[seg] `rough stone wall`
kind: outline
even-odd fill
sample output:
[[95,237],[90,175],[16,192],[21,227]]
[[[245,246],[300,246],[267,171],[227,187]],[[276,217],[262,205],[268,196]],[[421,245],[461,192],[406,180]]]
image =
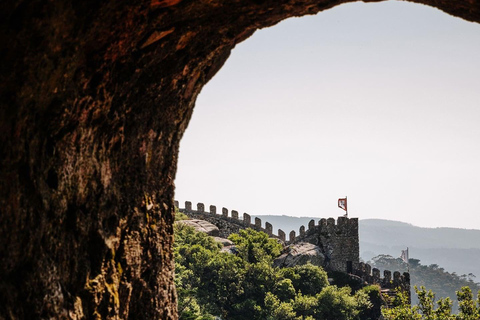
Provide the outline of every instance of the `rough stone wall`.
[[[200,0],[196,1],[178,0],[81,0],[32,1],[2,0],[0,7],[0,318],[31,319],[45,318],[160,319],[177,319],[173,284],[172,237],[174,184],[179,142],[191,116],[198,92],[221,67],[236,44],[246,39],[258,29],[271,26],[288,17],[313,14],[352,0]],[[472,0],[416,0],[471,21],[480,21],[480,3]]]
[[299,231],[299,235],[293,240],[296,242],[302,241],[311,243],[319,246],[326,259],[325,268],[329,270],[347,272],[347,262],[350,261],[351,263],[352,272],[358,268],[359,262],[359,248],[358,225],[358,218],[353,218],[339,217],[337,222],[332,218],[319,220],[316,226],[314,220],[310,221],[308,230],[302,232],[302,226]]

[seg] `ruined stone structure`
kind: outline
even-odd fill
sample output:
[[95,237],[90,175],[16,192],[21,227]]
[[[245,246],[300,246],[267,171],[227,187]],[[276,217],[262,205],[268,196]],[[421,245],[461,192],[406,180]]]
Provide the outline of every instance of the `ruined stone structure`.
[[370,265],[364,263],[360,263],[358,268],[356,269],[354,273],[367,283],[372,284],[378,284],[383,289],[394,290],[399,288],[404,291],[410,293],[410,277],[409,273],[405,272],[402,274],[396,270],[393,274],[393,279],[392,276],[392,272],[388,270],[384,270],[382,278],[380,269],[374,268],[372,269]]
[[337,223],[334,218],[324,219],[320,219],[317,225],[313,219],[308,223],[308,228],[301,226],[298,231],[290,230],[287,238],[284,230],[279,229],[275,232],[271,223],[267,221],[264,225],[261,219],[257,217],[253,220],[247,212],[240,216],[237,210],[229,210],[223,206],[221,213],[217,211],[216,205],[209,205],[209,211],[205,210],[205,205],[202,203],[197,203],[195,210],[190,201],[185,201],[185,208],[180,208],[179,202],[175,200],[175,206],[183,213],[192,218],[204,220],[216,225],[220,231],[219,236],[225,238],[233,233],[237,233],[243,229],[250,228],[267,233],[270,237],[277,238],[287,245],[302,242],[308,242],[320,247],[322,253],[328,259],[325,268],[338,271],[351,272],[358,267],[359,255],[358,224],[358,218],[353,218],[339,217]]
[[288,240],[286,239],[285,232],[279,229],[278,233],[274,233],[272,224],[266,221],[263,227],[261,218],[255,218],[254,223],[250,215],[245,213],[240,218],[237,210],[232,210],[229,216],[229,210],[223,207],[221,214],[213,204],[209,206],[210,211],[206,211],[204,203],[197,203],[195,210],[190,201],[186,201],[184,209],[179,207],[179,202],[175,200],[175,206],[183,213],[192,218],[205,220],[219,227],[219,235],[224,238],[243,229],[250,228],[267,233],[271,237],[281,240],[285,245],[289,245],[304,242],[310,243],[319,247],[324,259],[323,267],[328,270],[344,272],[361,282],[378,285],[384,290],[394,290],[398,288],[410,293],[410,277],[407,272],[402,275],[398,272],[394,272],[392,277],[392,271],[385,270],[383,279],[379,270],[359,261],[359,251],[358,218],[339,217],[336,222],[334,218],[320,219],[316,224],[314,219],[309,222],[307,230],[304,225],[299,228],[298,236],[294,230],[290,231]]
[[375,284],[380,286],[382,294],[389,296],[392,300],[387,301],[389,306],[393,306],[392,305],[393,300],[397,294],[398,290],[405,292],[409,298],[409,304],[411,301],[411,297],[410,274],[406,272],[402,274],[396,270],[393,274],[393,279],[392,276],[392,272],[388,270],[384,270],[382,278],[380,269],[374,268],[372,269],[370,265],[364,263],[360,263],[358,268],[354,272],[356,277],[360,280],[366,283],[371,284]]
[[194,210],[190,201],[185,201],[185,208],[179,208],[179,202],[175,200],[175,204],[179,211],[192,218],[205,220],[217,226],[220,231],[220,236],[225,238],[234,233],[238,233],[240,229],[252,228],[258,231],[263,231],[272,237],[280,240],[287,245],[302,242],[307,242],[318,246],[325,259],[325,263],[324,267],[329,270],[352,273],[359,268],[359,249],[358,226],[358,218],[353,218],[339,217],[336,223],[334,218],[324,219],[320,219],[316,224],[314,219],[310,221],[307,228],[301,226],[298,231],[290,230],[288,240],[284,231],[280,229],[275,234],[272,224],[266,221],[264,227],[261,219],[257,217],[252,221],[251,216],[245,212],[241,218],[236,210],[232,210],[230,214],[228,208],[222,208],[222,212],[217,212],[216,206],[211,205],[209,211],[206,212],[204,203],[198,203]]
[[[178,0],[83,0],[30,1],[2,0],[0,7],[0,319],[72,318],[77,319],[100,317],[104,319],[176,319],[176,296],[173,281],[173,195],[179,143],[191,116],[199,92],[224,64],[233,48],[261,28],[272,26],[285,18],[317,13],[352,0],[200,0],[196,1]],[[469,0],[414,0],[470,21],[480,21],[480,3]]]

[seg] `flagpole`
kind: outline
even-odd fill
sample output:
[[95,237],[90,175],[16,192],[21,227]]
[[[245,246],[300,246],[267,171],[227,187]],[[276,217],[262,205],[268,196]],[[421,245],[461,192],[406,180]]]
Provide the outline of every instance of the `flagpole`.
[[409,249],[407,246],[407,269],[408,273],[410,273],[409,268]]
[[338,207],[346,211],[345,215],[342,216],[344,217],[348,217],[348,208],[347,197],[343,198],[339,198],[338,201]]

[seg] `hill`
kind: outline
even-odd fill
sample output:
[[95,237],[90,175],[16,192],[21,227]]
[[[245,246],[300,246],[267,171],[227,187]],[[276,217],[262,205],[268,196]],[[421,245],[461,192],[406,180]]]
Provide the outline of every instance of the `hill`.
[[[419,259],[423,265],[437,264],[443,267],[446,271],[460,275],[467,275],[471,273],[480,277],[480,230],[452,228],[426,228],[418,227],[408,223],[378,219],[365,219],[359,221],[360,255],[363,260],[367,261],[380,254],[387,254],[398,258],[402,250],[409,248],[410,258]],[[264,221],[269,221],[274,227],[275,231],[279,228],[287,233],[291,230],[298,230],[301,225],[307,226],[311,219],[319,220],[319,217],[296,217],[270,215],[266,216],[257,216]]]
[[[382,273],[385,270],[397,270],[401,272],[410,271],[411,279],[412,292],[414,292],[413,286],[419,288],[423,286],[434,292],[437,299],[449,297],[453,302],[453,308],[454,312],[458,312],[458,304],[456,300],[456,291],[458,291],[463,287],[468,286],[476,294],[480,289],[480,284],[475,283],[475,278],[471,275],[463,276],[459,276],[454,273],[447,272],[437,264],[432,264],[428,266],[422,264],[416,259],[410,259],[408,265],[400,258],[395,258],[388,255],[380,255],[373,258],[369,263],[373,267],[379,268]],[[412,293],[412,304],[418,304],[418,297]]]

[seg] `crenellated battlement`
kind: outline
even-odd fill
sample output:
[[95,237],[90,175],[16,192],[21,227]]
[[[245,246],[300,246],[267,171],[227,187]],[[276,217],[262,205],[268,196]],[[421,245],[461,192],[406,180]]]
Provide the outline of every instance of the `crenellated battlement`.
[[183,213],[192,218],[199,218],[211,222],[219,227],[221,236],[226,237],[232,233],[236,233],[240,230],[246,228],[252,228],[258,231],[262,231],[274,238],[281,239],[285,244],[289,244],[301,241],[312,234],[320,232],[336,234],[341,235],[345,237],[358,235],[358,218],[338,217],[337,221],[333,218],[322,218],[316,223],[313,219],[309,222],[307,227],[301,226],[298,231],[292,230],[288,233],[288,240],[284,230],[279,229],[275,232],[271,223],[267,221],[263,224],[262,219],[256,217],[253,221],[249,214],[245,213],[240,217],[238,211],[234,210],[230,210],[223,206],[220,214],[215,205],[209,205],[209,211],[205,210],[205,205],[202,203],[196,203],[196,211],[193,207],[192,202],[186,200],[184,208],[180,208],[179,202],[175,200],[175,206]]
[[359,277],[364,281],[370,284],[375,284],[379,285],[383,289],[395,290],[399,288],[403,291],[407,292],[410,297],[410,274],[407,272],[401,273],[397,271],[393,272],[393,278],[392,276],[392,272],[388,270],[383,270],[383,277],[381,276],[381,272],[378,268],[373,268],[368,264],[360,262],[357,269],[355,270],[354,274]]
[[232,233],[238,233],[241,229],[250,228],[267,233],[270,237],[277,238],[287,244],[287,241],[284,230],[278,229],[277,233],[273,233],[273,225],[266,221],[264,225],[261,219],[257,217],[252,221],[252,217],[247,213],[243,213],[240,217],[238,211],[222,207],[221,212],[217,212],[217,208],[214,204],[209,206],[209,211],[206,211],[204,203],[197,203],[196,210],[194,210],[191,202],[186,200],[184,208],[180,208],[178,201],[175,201],[175,205],[179,210],[181,212],[192,218],[197,218],[208,221],[216,225],[220,230],[220,236],[225,238]]

